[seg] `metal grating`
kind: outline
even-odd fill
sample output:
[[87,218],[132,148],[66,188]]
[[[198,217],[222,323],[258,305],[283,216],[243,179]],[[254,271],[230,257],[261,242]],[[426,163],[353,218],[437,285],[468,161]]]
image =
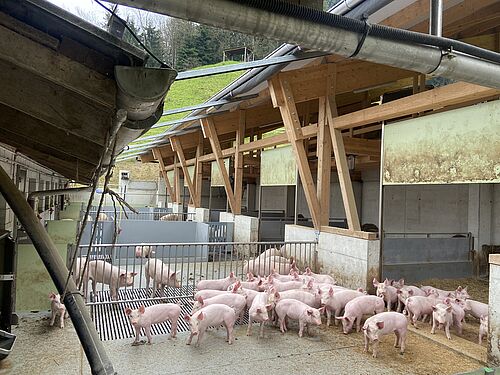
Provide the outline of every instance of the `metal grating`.
[[[132,338],[135,337],[135,331],[130,323],[128,318],[125,313],[125,306],[136,310],[142,303],[147,307],[161,302],[157,300],[155,301],[140,301],[150,297],[150,289],[142,288],[140,289],[118,290],[119,300],[135,300],[134,302],[110,303],[91,305],[91,315],[100,338],[103,341]],[[191,313],[192,305],[189,301],[194,299],[191,297],[186,297],[186,295],[194,296],[194,290],[192,286],[180,288],[167,288],[164,303],[178,303],[181,307],[181,314],[179,319],[177,332],[189,332],[189,324],[183,319],[183,315]],[[152,325],[151,330],[153,336],[158,335],[166,335],[170,333],[171,327],[170,321]],[[94,302],[107,302],[111,301],[109,291],[96,292]],[[248,313],[246,313],[244,319],[236,324],[248,324]],[[159,289],[155,297],[161,297]],[[140,335],[145,336],[145,332],[143,328]]]

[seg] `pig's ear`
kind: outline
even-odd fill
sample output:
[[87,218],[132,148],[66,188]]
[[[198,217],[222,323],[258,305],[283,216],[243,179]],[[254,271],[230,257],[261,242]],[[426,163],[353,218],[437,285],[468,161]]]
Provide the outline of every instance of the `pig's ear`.
[[388,278],[387,278],[384,280],[384,284],[386,285],[390,285],[393,283],[390,282]]
[[261,313],[262,311],[262,309],[261,308],[257,308],[256,311],[257,313]]
[[265,306],[268,311],[272,310],[272,304],[268,304]]
[[187,314],[185,316],[184,314],[184,318],[186,321],[190,321],[191,317]]
[[127,316],[131,314],[132,313],[132,309],[128,307],[126,308],[125,309],[125,313]]
[[309,315],[313,315],[313,310],[311,309],[307,309],[307,314]]
[[373,284],[375,287],[378,286],[379,283],[375,277],[373,280]]
[[376,325],[379,329],[383,329],[384,327],[384,323],[383,321],[381,322],[377,322]]
[[143,305],[141,305],[138,310],[140,314],[144,314],[145,312],[145,306]]
[[197,319],[200,321],[204,319],[204,315],[203,312],[200,312],[198,315]]
[[53,300],[51,299],[55,299],[56,295],[54,293],[51,293],[48,295],[49,299]]
[[203,299],[200,295],[197,300],[202,306],[204,303]]
[[329,295],[332,296],[333,296],[334,292],[333,288],[331,286],[329,290]]

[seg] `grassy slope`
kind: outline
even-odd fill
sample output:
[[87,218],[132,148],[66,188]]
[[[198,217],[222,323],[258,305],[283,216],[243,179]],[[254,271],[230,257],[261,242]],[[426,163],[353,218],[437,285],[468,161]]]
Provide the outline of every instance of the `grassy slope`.
[[[167,96],[164,106],[165,110],[189,106],[202,103],[224,88],[241,75],[243,72],[240,71],[213,76],[175,82],[172,86]],[[121,169],[131,171],[131,176],[133,180],[155,180],[158,174],[158,164],[148,163],[143,164],[132,160],[117,163],[112,183],[118,183],[118,171]],[[162,117],[161,121],[169,121],[179,119],[189,114],[189,112],[181,113]],[[146,135],[153,135],[161,133],[168,129],[165,127],[150,130]],[[200,69],[232,64],[235,62],[225,62],[216,64],[203,66],[196,69]],[[134,144],[140,144],[139,142]]]

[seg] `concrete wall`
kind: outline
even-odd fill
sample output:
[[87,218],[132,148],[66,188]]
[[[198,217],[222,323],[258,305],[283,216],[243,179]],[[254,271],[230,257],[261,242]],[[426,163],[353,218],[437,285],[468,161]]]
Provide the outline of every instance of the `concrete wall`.
[[233,240],[236,242],[258,242],[258,219],[256,218],[243,215],[234,215],[230,213],[222,212],[220,214],[220,222],[234,222],[234,227]]
[[489,332],[488,343],[489,341],[488,350],[488,364],[491,366],[500,366],[500,254],[493,255],[490,255],[490,270],[489,293]]

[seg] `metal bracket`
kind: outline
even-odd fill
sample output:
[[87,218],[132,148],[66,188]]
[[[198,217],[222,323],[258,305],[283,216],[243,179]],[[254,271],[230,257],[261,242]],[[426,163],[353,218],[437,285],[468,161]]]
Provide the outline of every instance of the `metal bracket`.
[[14,279],[14,274],[3,274],[5,275],[0,275],[0,281],[13,281]]

